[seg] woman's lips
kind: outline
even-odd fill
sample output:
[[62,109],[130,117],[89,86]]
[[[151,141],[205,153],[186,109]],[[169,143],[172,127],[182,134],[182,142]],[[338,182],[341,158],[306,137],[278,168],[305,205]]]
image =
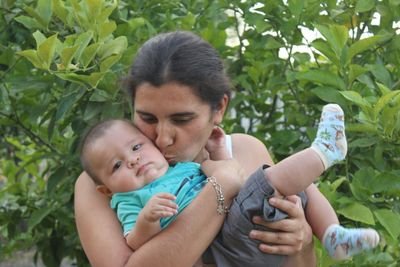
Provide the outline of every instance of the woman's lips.
[[176,163],[175,157],[169,156],[165,156],[165,158],[169,164],[174,163]]

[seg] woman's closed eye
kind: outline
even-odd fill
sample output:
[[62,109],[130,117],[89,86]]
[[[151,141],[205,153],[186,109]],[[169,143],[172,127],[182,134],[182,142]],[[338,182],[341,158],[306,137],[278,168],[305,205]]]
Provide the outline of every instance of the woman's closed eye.
[[139,114],[140,119],[145,122],[149,124],[153,124],[158,122],[156,121],[158,121],[156,117],[150,115],[144,114]]
[[192,122],[193,116],[188,116],[184,115],[186,116],[180,116],[172,117],[171,120],[174,124],[185,124],[190,122],[191,120]]

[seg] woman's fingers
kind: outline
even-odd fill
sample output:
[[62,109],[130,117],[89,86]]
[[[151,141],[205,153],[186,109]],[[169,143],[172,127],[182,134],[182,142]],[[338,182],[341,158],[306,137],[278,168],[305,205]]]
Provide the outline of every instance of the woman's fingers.
[[301,205],[301,199],[297,196],[290,196],[285,199],[271,198],[269,201],[271,205],[287,213],[288,214],[288,218],[279,221],[269,222],[258,216],[253,217],[253,223],[264,226],[273,230],[271,231],[266,231],[252,230],[249,237],[263,242],[259,246],[260,251],[267,253],[286,255],[291,255],[299,252],[302,248],[304,243],[305,227],[306,222],[303,209]]

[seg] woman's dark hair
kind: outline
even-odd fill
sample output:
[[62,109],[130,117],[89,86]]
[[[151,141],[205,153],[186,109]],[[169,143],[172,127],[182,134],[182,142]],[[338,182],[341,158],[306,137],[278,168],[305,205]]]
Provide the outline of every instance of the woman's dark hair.
[[223,63],[217,51],[207,42],[191,32],[181,31],[160,34],[150,39],[140,48],[131,68],[129,75],[125,79],[124,84],[133,102],[134,102],[137,87],[144,83],[149,83],[156,87],[161,86],[170,82],[176,82],[190,87],[196,95],[200,97],[204,102],[209,103],[212,109],[216,108],[225,94],[230,98],[231,88],[231,84],[229,78],[225,73]]

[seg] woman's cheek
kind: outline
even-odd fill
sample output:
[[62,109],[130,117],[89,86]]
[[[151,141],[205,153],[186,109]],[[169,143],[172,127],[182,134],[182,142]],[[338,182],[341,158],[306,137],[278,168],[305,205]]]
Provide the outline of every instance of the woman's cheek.
[[139,121],[140,122],[134,121],[134,123],[139,130],[148,138],[152,141],[153,141],[156,139],[155,126],[150,125]]

